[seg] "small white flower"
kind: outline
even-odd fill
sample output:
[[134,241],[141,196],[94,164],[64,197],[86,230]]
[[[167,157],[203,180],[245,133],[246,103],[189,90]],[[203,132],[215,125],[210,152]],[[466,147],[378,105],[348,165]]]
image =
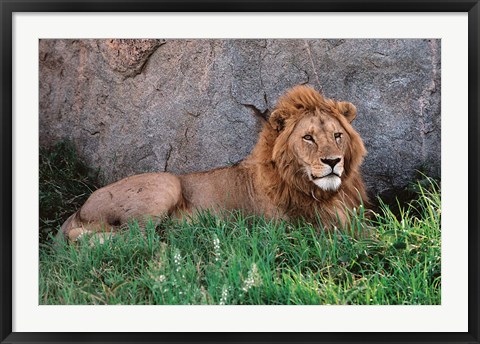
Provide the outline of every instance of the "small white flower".
[[252,287],[260,284],[261,283],[260,276],[258,272],[258,269],[255,263],[253,263],[251,268],[248,274],[247,278],[244,282],[242,289],[244,292],[248,292]]
[[220,242],[218,238],[216,236],[213,241],[214,245],[214,249],[217,250],[221,249],[220,248]]
[[224,285],[222,289],[222,293],[221,298],[219,304],[221,305],[225,305],[227,301],[228,295],[228,288]]
[[174,263],[176,266],[176,270],[178,273],[181,269],[181,260],[182,258],[179,250],[177,248],[174,254]]
[[219,262],[221,253],[220,248],[220,241],[216,235],[215,234],[213,241],[214,249],[215,261]]
[[[161,284],[166,280],[166,276],[162,274],[161,275],[162,267],[162,261],[160,259],[152,261],[149,265],[149,268],[148,275],[152,281],[153,280],[156,284]],[[159,287],[158,285],[155,287]]]

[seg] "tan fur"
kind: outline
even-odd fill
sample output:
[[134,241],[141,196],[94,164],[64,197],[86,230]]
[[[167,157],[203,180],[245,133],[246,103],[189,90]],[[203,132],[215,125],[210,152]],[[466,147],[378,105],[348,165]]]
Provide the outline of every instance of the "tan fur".
[[[285,94],[280,100],[260,134],[259,140],[251,155],[237,165],[204,172],[176,176],[168,173],[151,173],[132,176],[95,191],[81,208],[63,224],[62,231],[68,238],[73,240],[86,231],[111,231],[130,220],[145,221],[152,218],[161,218],[167,216],[181,217],[203,208],[218,212],[225,210],[239,210],[247,214],[263,215],[269,218],[279,218],[289,220],[303,219],[314,222],[319,218],[325,228],[342,225],[346,218],[346,211],[358,207],[367,200],[365,189],[360,172],[360,165],[366,152],[361,138],[349,123],[356,117],[356,108],[350,103],[327,99],[308,86],[297,86]],[[341,176],[333,175],[322,177],[332,171]]]

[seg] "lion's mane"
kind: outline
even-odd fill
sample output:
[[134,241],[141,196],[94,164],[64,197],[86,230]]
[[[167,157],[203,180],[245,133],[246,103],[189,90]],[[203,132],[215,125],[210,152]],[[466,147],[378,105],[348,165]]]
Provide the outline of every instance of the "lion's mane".
[[[296,86],[280,98],[275,109],[272,113],[269,123],[265,124],[260,134],[259,140],[250,157],[252,164],[257,167],[257,180],[275,205],[283,210],[290,217],[300,217],[313,221],[318,215],[325,225],[344,220],[345,209],[357,209],[368,202],[367,196],[361,174],[360,167],[366,152],[362,139],[349,122],[356,116],[356,109],[352,104],[325,98],[313,89],[306,86]],[[304,178],[298,177],[299,164],[287,141],[292,130],[301,118],[316,111],[326,113],[336,118],[343,127],[348,138],[344,158],[344,174],[340,188],[334,192],[326,192],[317,188]]]

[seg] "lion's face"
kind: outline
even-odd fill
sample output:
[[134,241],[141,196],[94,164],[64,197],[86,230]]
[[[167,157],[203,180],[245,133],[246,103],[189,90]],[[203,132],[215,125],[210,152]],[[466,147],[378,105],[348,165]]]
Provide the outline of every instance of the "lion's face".
[[354,105],[348,102],[340,102],[325,98],[311,88],[305,87],[297,87],[280,99],[276,109],[272,113],[269,120],[272,128],[276,131],[276,135],[272,152],[272,160],[275,164],[282,179],[292,186],[309,194],[319,191],[332,192],[337,191],[353,172],[358,170],[366,152],[361,138],[351,125],[356,115],[356,109]]
[[295,154],[297,161],[308,180],[312,182],[321,189],[327,191],[336,191],[341,184],[341,180],[344,170],[345,141],[347,140],[345,131],[339,121],[332,117],[324,114],[310,115],[303,118],[297,123],[288,140],[289,149]]

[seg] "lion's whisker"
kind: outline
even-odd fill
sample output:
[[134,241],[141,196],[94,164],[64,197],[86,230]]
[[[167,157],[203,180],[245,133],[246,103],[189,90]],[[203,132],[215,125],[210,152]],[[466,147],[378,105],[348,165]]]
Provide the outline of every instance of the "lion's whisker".
[[321,201],[315,196],[314,191],[315,190],[311,190],[311,194],[314,199],[318,201]]

